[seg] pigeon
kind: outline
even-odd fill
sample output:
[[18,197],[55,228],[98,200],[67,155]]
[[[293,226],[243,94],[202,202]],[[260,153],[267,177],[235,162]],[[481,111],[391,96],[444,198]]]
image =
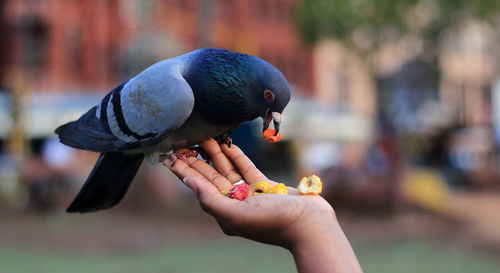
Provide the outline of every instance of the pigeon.
[[203,48],[175,57],[157,62],[140,73],[112,90],[96,105],[78,119],[58,127],[55,131],[61,143],[71,147],[100,153],[98,160],[79,193],[68,208],[66,212],[91,212],[113,207],[122,200],[144,159],[158,162],[159,157],[166,154],[173,160],[185,158],[186,154],[176,154],[172,151],[184,148],[193,149],[201,141],[209,138],[224,139],[241,123],[263,117],[263,132],[267,130],[272,120],[276,135],[278,134],[283,112],[291,97],[290,87],[285,77],[277,68],[265,61],[254,56],[216,48]]

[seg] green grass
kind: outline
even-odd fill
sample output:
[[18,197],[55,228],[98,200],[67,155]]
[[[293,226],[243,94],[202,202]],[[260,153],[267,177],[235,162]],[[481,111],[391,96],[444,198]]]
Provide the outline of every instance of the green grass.
[[500,273],[500,262],[498,259],[474,252],[461,249],[446,247],[438,242],[420,241],[412,240],[410,241],[400,241],[384,244],[355,243],[354,248],[363,267],[366,273],[419,273],[423,272],[430,273],[468,273],[472,272],[493,273]]
[[62,251],[8,249],[0,247],[0,273],[12,273],[16,272],[29,273],[33,272],[42,273],[75,273],[102,272],[111,273],[160,272],[175,273],[204,272],[208,273],[239,272],[243,273],[260,272],[278,273],[283,272],[294,272],[295,268],[291,255],[285,250],[277,247],[267,246],[246,241],[232,242],[206,242],[202,244],[183,246],[178,245],[156,250],[149,250],[141,252],[92,254],[86,253],[66,253]]
[[[95,253],[72,251],[65,251],[61,249],[30,249],[15,247],[0,246],[0,273],[7,273],[73,273],[104,272],[108,273],[149,272],[185,273],[194,272],[218,273],[231,272],[245,273],[256,272],[266,273],[295,272],[292,256],[285,250],[277,247],[263,245],[240,239],[231,238],[226,240],[211,241],[192,243],[185,245],[177,243],[157,249],[113,252],[103,252]],[[364,241],[358,241],[353,245],[366,273],[411,273],[416,272],[439,273],[500,272],[500,262],[490,257],[486,257],[473,252],[448,248],[436,242],[423,242],[413,240],[376,244]]]

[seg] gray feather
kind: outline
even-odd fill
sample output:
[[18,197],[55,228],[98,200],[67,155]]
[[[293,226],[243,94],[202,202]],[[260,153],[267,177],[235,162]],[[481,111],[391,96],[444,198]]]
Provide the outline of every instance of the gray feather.
[[[170,132],[178,128],[187,120],[191,113],[194,106],[194,94],[189,84],[187,83],[182,74],[186,65],[185,58],[175,58],[162,61],[153,65],[126,83],[121,91],[121,104],[125,122],[130,130],[140,135],[153,134],[157,137],[165,137],[165,132]],[[128,136],[124,136],[119,129],[117,124],[109,116],[110,111],[108,111],[108,117],[110,128],[114,135],[125,141],[130,142]],[[108,105],[108,109],[112,106]]]
[[[78,120],[59,127],[56,132],[60,137],[61,142],[71,147],[99,152],[106,152],[137,148],[159,143],[171,132],[182,126],[190,115],[194,106],[194,97],[192,89],[183,76],[190,54],[189,54],[156,63],[123,85],[112,91],[103,101],[107,100],[105,106],[105,115],[101,116],[96,110],[102,108],[102,103],[90,110]],[[119,115],[111,101],[116,92],[120,92],[120,107],[126,126],[135,134],[152,136],[145,139],[138,139],[126,133],[120,128],[117,115]]]
[[69,146],[75,148],[99,152],[107,152],[116,150],[125,143],[114,136],[102,121],[96,118],[96,107],[95,106],[77,120],[61,126],[55,130],[55,133],[59,135],[61,143]]

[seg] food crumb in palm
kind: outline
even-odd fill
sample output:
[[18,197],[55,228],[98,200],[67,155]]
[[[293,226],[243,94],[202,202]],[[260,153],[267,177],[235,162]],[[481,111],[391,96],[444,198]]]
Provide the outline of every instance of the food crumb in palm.
[[260,181],[253,184],[252,183],[252,187],[254,191],[253,195],[265,194],[270,193],[271,187],[268,181]]
[[300,194],[307,195],[317,195],[321,193],[322,191],[322,183],[321,179],[317,176],[316,175],[312,175],[308,177],[303,177],[300,181],[297,187],[298,191],[299,190]]
[[232,188],[228,195],[229,198],[240,200],[240,201],[244,200],[248,197],[250,189],[250,187],[247,183],[243,183],[237,185]]
[[279,183],[271,188],[270,193],[275,194],[280,194],[287,195],[288,193],[288,189],[284,183]]

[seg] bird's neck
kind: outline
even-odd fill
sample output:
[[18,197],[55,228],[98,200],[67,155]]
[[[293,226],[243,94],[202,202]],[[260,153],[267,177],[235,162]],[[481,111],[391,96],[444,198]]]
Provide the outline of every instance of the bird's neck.
[[234,126],[242,122],[252,120],[258,117],[258,114],[248,111],[248,107],[245,106],[244,98],[235,95],[233,98],[225,97],[221,97],[214,95],[216,96],[207,96],[208,100],[196,100],[195,103],[194,110],[199,112],[206,121],[216,124]]
[[253,76],[251,69],[251,60],[248,55],[218,50],[208,50],[207,54],[202,54],[193,64],[188,74],[186,75],[186,79],[191,86],[195,97],[195,106],[194,110],[198,112],[209,122],[219,124],[235,125],[244,121],[252,120],[258,117],[258,113],[254,110],[253,99],[258,82],[257,78]]

